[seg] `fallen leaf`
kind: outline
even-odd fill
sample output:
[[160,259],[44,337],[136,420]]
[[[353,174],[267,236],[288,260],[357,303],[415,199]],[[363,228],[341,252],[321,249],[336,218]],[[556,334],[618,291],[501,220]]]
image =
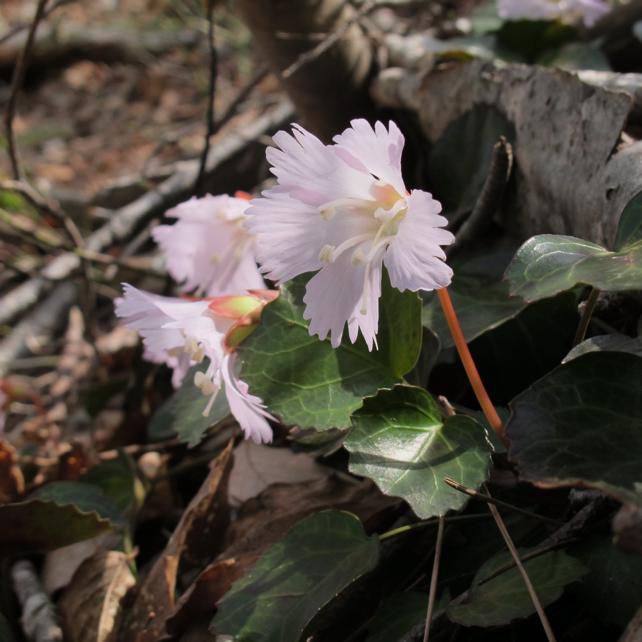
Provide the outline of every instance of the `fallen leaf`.
[[165,632],[165,624],[175,605],[179,566],[183,561],[189,566],[198,565],[207,550],[211,557],[216,549],[216,539],[225,531],[229,518],[227,500],[229,475],[232,464],[233,440],[231,440],[223,451],[210,465],[210,473],[184,512],[167,545],[140,584],[131,611],[127,634],[124,639],[134,642],[156,642]]
[[131,569],[131,558],[123,552],[110,550],[99,552],[84,561],[73,576],[73,580],[69,585],[58,604],[64,623],[65,633],[69,642],[109,642],[115,639],[123,612],[123,598],[136,582]]
[[258,495],[271,485],[278,483],[285,483],[292,484],[300,482],[322,479],[328,477],[329,469],[317,463],[313,457],[304,453],[295,453],[288,448],[280,448],[266,447],[250,441],[242,441],[235,451],[234,464],[230,476],[229,495],[231,505],[238,506],[249,499]]

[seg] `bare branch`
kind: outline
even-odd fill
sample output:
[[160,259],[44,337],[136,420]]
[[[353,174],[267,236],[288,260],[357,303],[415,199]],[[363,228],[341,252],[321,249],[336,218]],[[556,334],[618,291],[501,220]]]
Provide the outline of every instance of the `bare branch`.
[[13,176],[16,180],[21,178],[21,171],[18,160],[13,127],[18,93],[23,83],[26,69],[38,26],[45,13],[46,5],[48,0],[39,0],[28,34],[27,39],[15,66],[11,84],[9,97],[5,113],[5,129],[9,155]]

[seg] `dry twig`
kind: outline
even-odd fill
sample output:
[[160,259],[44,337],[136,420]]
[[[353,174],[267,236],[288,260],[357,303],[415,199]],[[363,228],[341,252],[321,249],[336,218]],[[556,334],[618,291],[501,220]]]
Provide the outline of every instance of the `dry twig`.
[[207,0],[208,40],[209,67],[208,88],[208,96],[206,114],[206,130],[203,149],[194,186],[194,191],[198,192],[202,185],[206,163],[210,148],[211,138],[218,130],[218,126],[214,120],[214,103],[218,71],[218,56],[215,41],[214,12],[214,0]]
[[436,597],[439,570],[443,541],[445,518],[440,515],[438,523],[438,527],[434,555],[430,586],[426,620],[423,638],[423,642],[429,642],[430,630],[432,622]]
[[[488,507],[493,517],[509,551],[521,575],[544,630],[548,642],[556,642],[555,636],[540,600],[520,557],[519,553],[498,510],[494,504],[489,502]],[[485,493],[489,494],[487,488]]]
[[23,83],[26,69],[38,26],[44,16],[47,2],[49,0],[39,0],[36,9],[34,16],[29,29],[27,39],[15,66],[10,89],[4,120],[8,151],[13,176],[18,181],[21,177],[21,171],[17,155],[13,125],[15,114],[18,93]]

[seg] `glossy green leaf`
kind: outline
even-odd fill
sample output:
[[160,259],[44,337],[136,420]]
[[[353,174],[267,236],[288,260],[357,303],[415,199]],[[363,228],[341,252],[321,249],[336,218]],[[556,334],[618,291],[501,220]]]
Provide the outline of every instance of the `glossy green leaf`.
[[[483,627],[504,625],[514,620],[527,617],[534,613],[535,609],[522,577],[516,567],[491,577],[513,560],[508,552],[502,552],[489,560],[480,567],[464,601],[451,603],[446,612],[447,617],[452,621],[463,626],[478,626]],[[585,567],[577,560],[562,551],[553,551],[525,561],[524,566],[543,606],[551,604],[561,596],[565,586],[580,579],[586,572]]]
[[92,507],[87,511],[81,509],[73,501],[73,495],[66,497],[30,499],[22,502],[0,505],[0,522],[4,525],[0,532],[0,550],[4,554],[8,554],[48,551],[94,537],[110,529],[110,521],[101,517]]
[[634,338],[622,334],[614,333],[612,334],[594,336],[584,341],[573,348],[564,359],[562,363],[566,363],[578,357],[591,352],[621,352],[633,354],[642,358],[642,340],[638,337]]
[[461,508],[468,500],[467,496],[453,489],[442,481],[448,476],[469,487],[476,488],[487,478],[490,452],[484,429],[471,418],[459,415],[442,420],[437,404],[427,392],[419,388],[408,386],[398,386],[391,390],[381,390],[377,396],[366,400],[362,409],[355,413],[353,430],[349,433],[344,445],[350,452],[349,468],[353,473],[371,478],[384,493],[405,499],[420,518],[427,518]]
[[229,407],[225,395],[221,392],[217,397],[208,415],[203,414],[209,399],[203,395],[200,389],[194,385],[194,376],[196,372],[206,370],[206,365],[200,364],[191,368],[186,375],[181,387],[158,409],[152,418],[148,427],[148,433],[151,440],[161,440],[176,435],[190,447],[197,445],[201,440],[208,429],[217,424],[229,415]]
[[521,296],[529,302],[552,296],[580,284],[590,285],[605,291],[618,291],[642,289],[642,241],[616,252],[610,252],[599,245],[570,236],[544,234],[532,237],[521,246],[505,273],[510,285],[511,294]]
[[639,502],[636,485],[642,483],[642,396],[639,391],[642,378],[642,358],[630,354],[607,352],[597,352],[584,355],[555,369],[510,402],[512,414],[505,428],[510,442],[509,457],[516,465],[523,479],[545,486],[569,486],[576,485],[593,487],[624,501]]
[[284,538],[272,546],[257,562],[251,571],[235,583],[218,604],[218,611],[211,625],[212,632],[221,635],[230,635],[238,642],[294,642],[300,639],[306,627],[323,607],[353,582],[376,566],[379,558],[379,539],[367,536],[360,521],[353,514],[337,511],[324,511],[310,516],[295,525]]
[[260,397],[271,412],[287,423],[324,430],[332,428],[349,428],[351,414],[362,405],[364,397],[374,394],[379,388],[392,386],[399,380],[386,362],[387,354],[380,351],[369,352],[361,339],[355,345],[345,341],[338,349],[333,349],[330,343],[309,335],[307,322],[303,320],[301,307],[292,294],[284,291],[281,297],[266,307],[258,327],[239,348],[238,353],[242,362],[241,377],[249,386],[251,393]]
[[619,250],[642,241],[642,192],[640,192],[626,205],[621,215],[616,235],[615,248]]

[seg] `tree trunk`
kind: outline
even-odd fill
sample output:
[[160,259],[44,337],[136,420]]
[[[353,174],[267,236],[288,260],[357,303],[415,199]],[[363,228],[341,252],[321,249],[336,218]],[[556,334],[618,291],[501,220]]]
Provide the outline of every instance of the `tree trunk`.
[[[346,127],[350,118],[368,115],[372,108],[367,86],[374,68],[374,58],[371,45],[358,21],[358,16],[353,6],[343,0],[236,0],[239,11],[254,36],[259,53],[278,77],[295,105],[300,122],[326,141]],[[283,72],[320,44],[318,39],[310,36],[328,37],[333,33],[342,34],[327,50],[301,65],[299,69],[287,77],[283,77]]]

